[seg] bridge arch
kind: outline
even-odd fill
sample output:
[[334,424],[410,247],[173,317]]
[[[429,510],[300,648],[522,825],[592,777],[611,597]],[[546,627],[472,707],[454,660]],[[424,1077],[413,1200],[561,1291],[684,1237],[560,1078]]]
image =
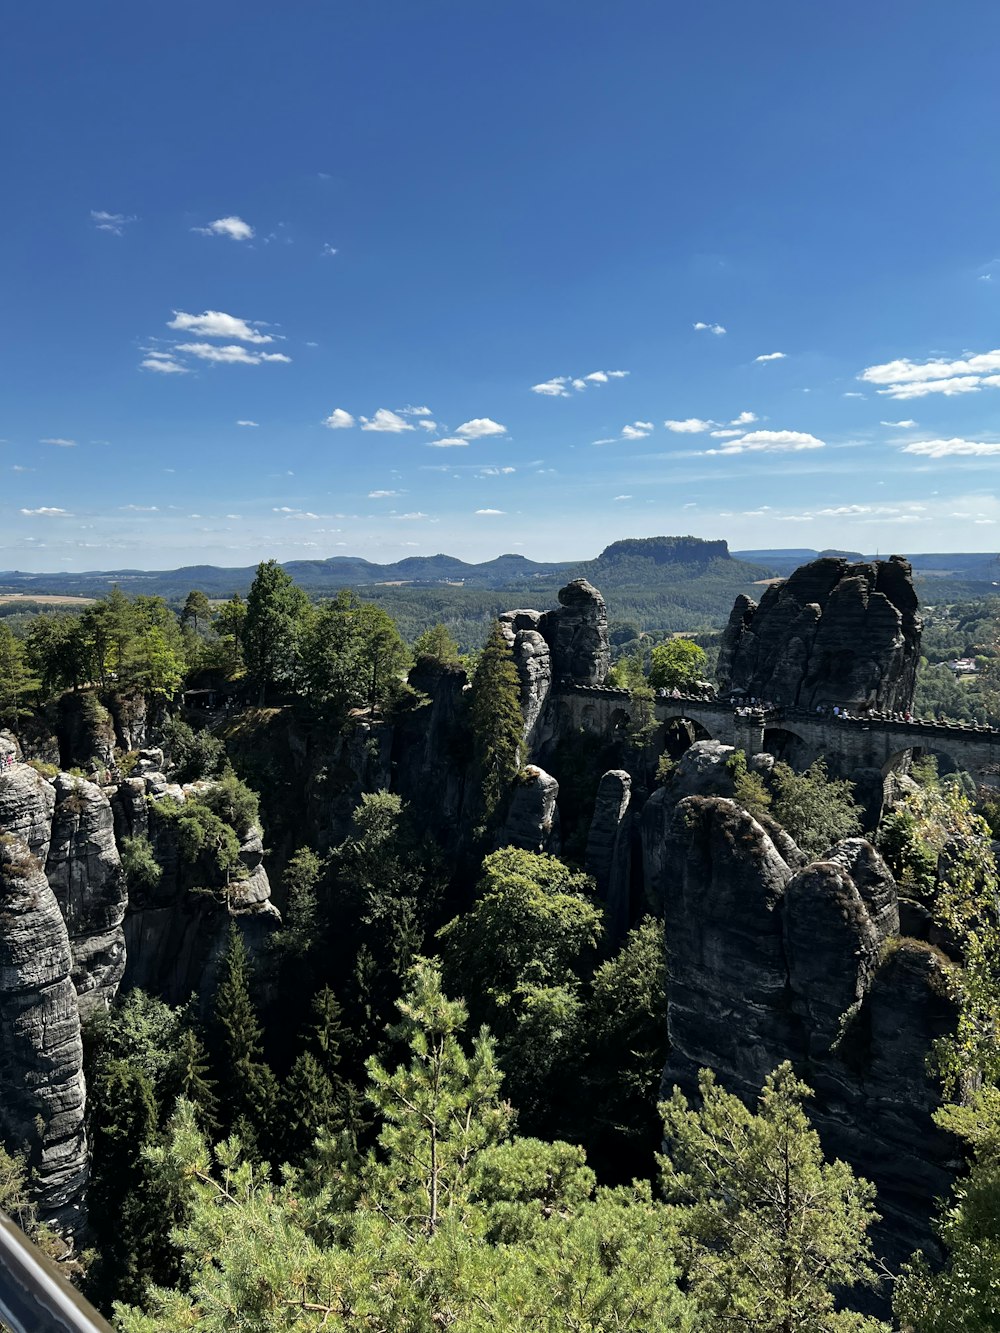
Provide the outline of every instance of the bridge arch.
[[895,750],[884,763],[881,770],[884,777],[892,773],[908,773],[913,761],[925,758],[934,758],[937,763],[939,776],[946,776],[952,773],[967,771],[958,759],[947,749],[932,742],[923,744],[917,743],[907,748]]
[[704,724],[704,720],[678,712],[676,715],[667,718],[660,727],[658,735],[658,749],[673,759],[679,759],[695,742],[715,739]]
[[777,760],[786,763],[799,772],[809,766],[816,757],[815,747],[792,727],[783,723],[779,725],[765,726],[763,736],[763,749]]

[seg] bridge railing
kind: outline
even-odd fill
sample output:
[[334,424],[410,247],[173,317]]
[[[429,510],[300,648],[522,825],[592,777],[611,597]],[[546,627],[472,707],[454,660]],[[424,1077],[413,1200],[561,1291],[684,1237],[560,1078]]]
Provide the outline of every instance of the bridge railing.
[[0,1328],[13,1333],[113,1333],[112,1328],[64,1277],[56,1265],[4,1214],[0,1212]]

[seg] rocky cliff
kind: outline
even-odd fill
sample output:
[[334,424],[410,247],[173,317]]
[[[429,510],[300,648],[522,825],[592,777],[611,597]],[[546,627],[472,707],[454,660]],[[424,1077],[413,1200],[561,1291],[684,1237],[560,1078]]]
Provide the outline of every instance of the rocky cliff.
[[940,1094],[925,1065],[931,1041],[951,1028],[955,1015],[943,981],[947,960],[927,944],[900,939],[895,881],[875,851],[861,839],[845,840],[809,866],[778,845],[765,826],[725,796],[686,796],[677,801],[663,788],[648,801],[641,820],[647,887],[665,917],[670,1054],[664,1076],[664,1091],[677,1083],[691,1092],[700,1066],[712,1067],[725,1085],[752,1101],[769,1070],[788,1058],[817,1094],[810,1111],[828,1152],[845,1158],[878,1187],[882,1252],[895,1263],[930,1241],[929,1218],[935,1197],[947,1193],[955,1165],[954,1145],[932,1122]]
[[909,563],[895,555],[886,561],[852,564],[842,558],[824,557],[798,568],[788,579],[770,585],[758,605],[743,594],[737,600],[722,639],[717,676],[721,692],[735,690],[779,704],[813,709],[822,704],[869,705],[877,709],[906,710],[912,702],[920,648],[921,622]]

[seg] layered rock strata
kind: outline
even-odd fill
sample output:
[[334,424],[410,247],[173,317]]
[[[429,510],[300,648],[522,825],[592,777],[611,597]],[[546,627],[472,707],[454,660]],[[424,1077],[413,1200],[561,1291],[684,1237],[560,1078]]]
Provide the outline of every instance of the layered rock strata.
[[721,643],[717,677],[721,692],[735,690],[782,705],[813,709],[822,705],[866,706],[895,711],[907,710],[912,702],[920,649],[921,625],[910,563],[894,555],[889,560],[852,564],[842,558],[824,557],[800,567],[788,579],[771,584],[758,605],[744,595],[737,598]]
[[812,865],[796,865],[761,823],[724,796],[690,796],[675,803],[661,790],[648,801],[641,820],[647,883],[665,918],[670,1054],[664,1076],[665,1092],[675,1083],[693,1092],[699,1067],[711,1067],[725,1085],[753,1103],[767,1073],[788,1058],[817,1094],[809,1109],[828,1154],[843,1157],[878,1187],[882,1252],[895,1262],[931,1240],[929,1220],[934,1198],[947,1194],[956,1160],[954,1145],[931,1119],[941,1100],[926,1064],[932,1041],[953,1026],[955,1015],[945,982],[946,959],[925,943],[900,940],[896,884],[875,851],[861,839],[844,840]]
[[613,940],[621,940],[628,931],[630,920],[631,845],[632,819],[630,810],[632,779],[627,771],[619,769],[605,772],[600,780],[586,846],[585,869],[594,878],[599,896],[605,904],[607,928]]

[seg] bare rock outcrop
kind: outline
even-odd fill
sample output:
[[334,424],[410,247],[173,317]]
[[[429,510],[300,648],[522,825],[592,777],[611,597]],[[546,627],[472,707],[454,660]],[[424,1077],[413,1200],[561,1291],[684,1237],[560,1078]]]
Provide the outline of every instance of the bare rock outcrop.
[[882,1254],[898,1263],[919,1245],[933,1244],[928,1220],[934,1198],[947,1192],[956,1157],[951,1140],[932,1122],[941,1094],[926,1064],[932,1041],[954,1024],[955,1013],[944,975],[949,961],[929,944],[898,939],[899,913],[894,880],[875,850],[861,838],[846,839],[806,867],[762,824],[725,797],[691,796],[674,803],[663,788],[649,799],[642,815],[644,863],[650,897],[662,907],[665,922],[670,1052],[664,1076],[665,1092],[675,1083],[692,1092],[699,1066],[712,1067],[723,1084],[752,1102],[767,1072],[786,1059],[815,1090],[809,1111],[829,1154],[845,1158],[879,1189],[878,1209],[886,1219],[877,1236]]
[[620,941],[628,931],[630,915],[631,841],[632,819],[630,809],[632,778],[625,770],[610,770],[601,776],[586,846],[585,869],[594,878],[599,896],[605,904],[608,930],[613,939]]
[[843,558],[823,557],[800,567],[789,578],[769,586],[758,606],[743,594],[737,599],[723,636],[717,676],[721,691],[736,690],[783,705],[811,709],[824,704],[871,706],[879,709],[906,710],[912,702],[920,647],[921,625],[910,563],[894,555],[889,560],[851,564]]
[[554,677],[558,680],[567,680],[577,684],[602,685],[610,666],[610,652],[606,604],[600,592],[584,578],[572,580],[558,592],[560,607],[542,616],[539,627],[551,650]]
[[122,926],[127,904],[127,886],[116,842],[112,809],[105,791],[92,783],[61,773],[54,780],[56,799],[45,873],[67,926],[73,958],[73,976],[83,1017],[111,1003],[125,970],[125,938]]
[[536,765],[528,765],[521,772],[515,781],[506,818],[498,842],[498,846],[512,846],[536,853],[545,852],[557,855],[559,851],[559,828],[557,802],[559,785],[556,779]]
[[54,786],[29,765],[15,763],[12,768],[8,767],[0,776],[0,832],[22,840],[43,865],[47,856],[51,834],[52,817],[56,798]]
[[542,613],[530,610],[517,610],[500,615],[499,621],[518,670],[520,681],[520,701],[524,724],[524,739],[528,753],[533,752],[540,738],[539,734],[553,680],[552,653],[548,642],[538,628],[544,618]]
[[10,1149],[26,1151],[36,1174],[38,1198],[44,1215],[72,1227],[75,1209],[87,1179],[87,1144],[84,1123],[85,1088],[78,1002],[71,976],[72,956],[65,922],[40,864],[22,840],[6,832],[0,838],[0,1133]]

